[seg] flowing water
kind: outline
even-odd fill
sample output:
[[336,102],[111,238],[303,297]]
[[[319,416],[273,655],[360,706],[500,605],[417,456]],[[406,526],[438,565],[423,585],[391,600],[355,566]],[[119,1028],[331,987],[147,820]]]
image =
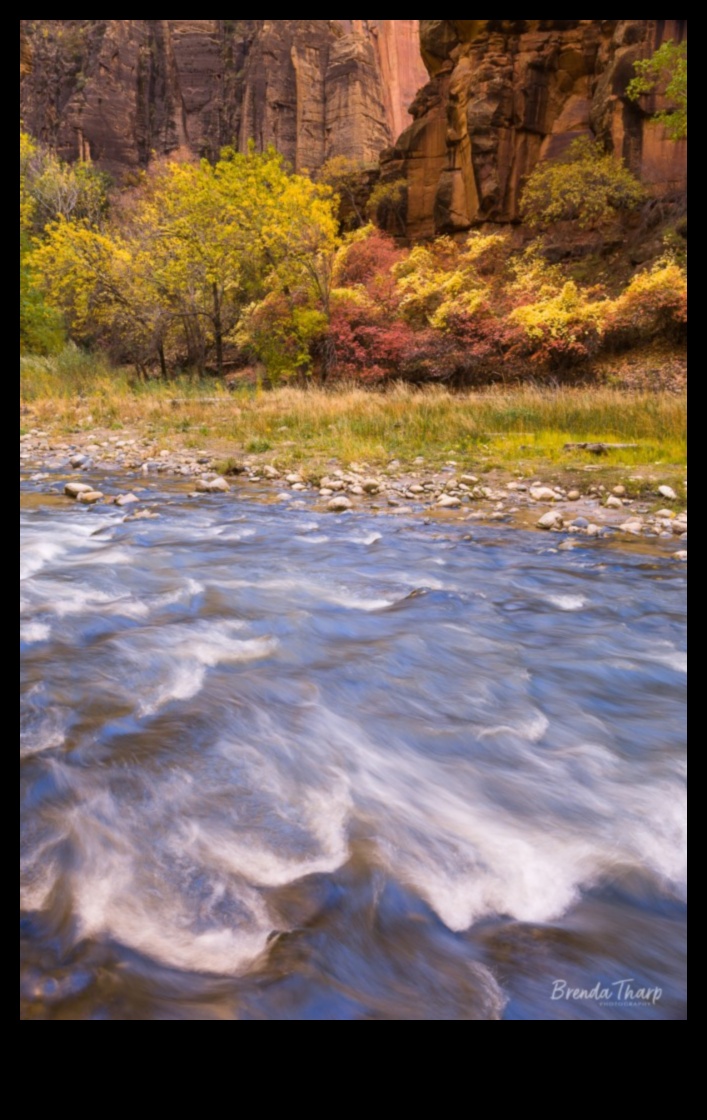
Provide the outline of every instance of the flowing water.
[[338,517],[231,496],[198,500],[164,490],[158,520],[125,522],[117,508],[87,509],[39,496],[25,482],[21,508],[21,1019],[434,1020],[685,1019],[684,848],[685,571],[669,559],[590,545],[562,553],[555,536],[478,528],[470,542],[466,525],[364,514]]

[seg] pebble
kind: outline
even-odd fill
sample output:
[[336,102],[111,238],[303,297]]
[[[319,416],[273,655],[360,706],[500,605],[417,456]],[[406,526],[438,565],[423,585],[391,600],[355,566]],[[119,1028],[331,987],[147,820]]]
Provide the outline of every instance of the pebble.
[[671,524],[672,533],[677,536],[681,536],[687,532],[688,527],[686,522],[678,520],[676,520]]
[[677,495],[675,491],[670,487],[665,485],[659,487],[658,493],[663,497],[668,500],[675,501],[677,500]]
[[582,495],[580,491],[576,490],[571,490],[568,495],[568,501],[575,502],[581,500]]
[[134,521],[138,521],[158,518],[161,515],[148,509],[144,509],[128,516],[123,519],[127,522]]
[[265,478],[272,480],[279,479],[281,476],[279,471],[274,467],[270,465],[265,465],[262,472]]
[[674,511],[665,509],[659,511],[655,516],[659,519],[665,519],[670,520],[675,519],[676,515]]
[[139,502],[140,500],[136,495],[132,493],[118,496],[115,501],[115,504],[120,507],[127,506]]
[[350,499],[342,495],[338,495],[328,502],[327,509],[333,512],[343,512],[353,508],[353,504]]
[[612,496],[607,499],[605,505],[607,509],[622,509],[624,508],[622,500],[619,497]]
[[618,485],[613,488],[612,493],[616,496],[621,498],[625,497],[627,493],[626,488],[622,485]]
[[86,490],[79,494],[78,501],[85,504],[94,504],[104,499],[104,493],[90,489]]
[[288,484],[293,485],[298,484],[302,482],[302,477],[298,474],[291,474],[287,476],[286,480]]
[[634,535],[641,535],[644,528],[643,522],[639,520],[629,520],[621,525],[620,528],[623,532]]
[[479,482],[479,478],[472,474],[465,474],[461,476],[460,481],[468,485],[475,485]]
[[65,495],[74,499],[78,499],[81,494],[91,492],[93,491],[93,487],[86,484],[78,483],[67,483],[64,488]]
[[461,500],[457,497],[449,495],[443,495],[437,502],[438,507],[446,509],[457,509],[462,505]]
[[688,558],[688,554],[687,551],[680,551],[675,553],[675,559],[681,562],[687,562]]
[[571,526],[574,528],[585,530],[589,528],[590,523],[585,517],[580,517],[575,519],[571,522]]
[[380,490],[380,485],[377,480],[368,478],[364,480],[361,485],[364,491],[369,494],[377,494]]
[[86,456],[81,454],[77,455],[74,455],[70,460],[71,467],[77,469],[83,466],[86,461]]

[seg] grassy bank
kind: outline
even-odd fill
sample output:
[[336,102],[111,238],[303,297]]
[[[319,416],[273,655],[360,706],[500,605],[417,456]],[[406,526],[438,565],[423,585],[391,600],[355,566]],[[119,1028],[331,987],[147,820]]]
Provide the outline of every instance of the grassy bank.
[[[396,459],[407,465],[422,456],[430,467],[452,460],[479,470],[570,471],[592,462],[606,472],[658,465],[675,480],[683,479],[686,453],[686,401],[684,395],[664,392],[626,392],[610,388],[555,388],[526,386],[453,394],[439,388],[394,387],[380,394],[353,387],[263,390],[247,387],[230,394],[219,386],[188,381],[131,386],[124,375],[98,367],[92,359],[69,352],[55,359],[21,359],[22,425],[68,435],[92,430],[137,431],[161,447],[212,448],[227,457],[257,456],[283,467],[299,467],[314,476],[332,460],[381,467]],[[580,441],[635,444],[635,448],[613,451],[598,461],[584,452],[565,451],[565,443]]]

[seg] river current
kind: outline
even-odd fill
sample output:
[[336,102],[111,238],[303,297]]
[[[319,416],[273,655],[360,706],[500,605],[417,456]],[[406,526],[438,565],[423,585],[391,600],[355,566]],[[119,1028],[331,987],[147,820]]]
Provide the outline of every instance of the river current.
[[116,507],[83,508],[38,494],[28,481],[21,485],[21,912],[21,1019],[431,1020],[685,1019],[685,569],[667,557],[587,542],[563,552],[555,535],[470,526],[367,513],[335,516],[237,494],[194,500],[164,484],[155,520],[127,521]]

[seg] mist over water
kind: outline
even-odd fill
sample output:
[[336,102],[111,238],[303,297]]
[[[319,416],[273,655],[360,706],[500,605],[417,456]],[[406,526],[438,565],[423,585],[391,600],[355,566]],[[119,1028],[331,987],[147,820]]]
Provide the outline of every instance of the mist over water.
[[[480,528],[471,542],[462,523],[427,525],[415,518],[324,515],[228,497],[198,501],[165,492],[159,520],[124,522],[119,510],[21,502],[21,1017],[28,1019],[683,1019],[685,874],[685,570],[670,561],[594,545],[558,553],[556,537]],[[658,1001],[552,1000],[554,981],[585,990],[631,978],[636,989],[661,989]]]

